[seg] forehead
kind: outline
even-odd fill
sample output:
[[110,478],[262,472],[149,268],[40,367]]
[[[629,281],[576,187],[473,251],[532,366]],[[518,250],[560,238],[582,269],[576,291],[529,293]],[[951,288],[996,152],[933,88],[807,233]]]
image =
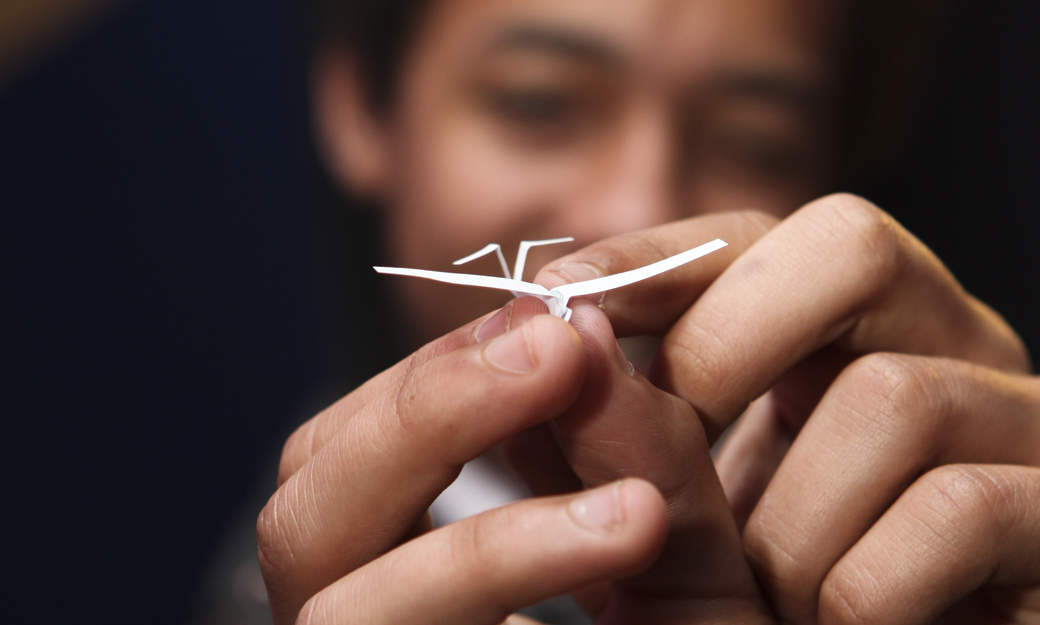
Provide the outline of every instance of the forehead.
[[[434,63],[470,63],[518,45],[549,47],[553,42],[543,36],[540,42],[529,36],[532,32],[556,36],[557,44],[570,39],[608,56],[622,66],[653,77],[690,76],[729,66],[781,71],[807,80],[820,79],[829,71],[838,30],[838,3],[827,0],[440,0],[431,3],[415,42],[415,57],[425,72],[437,72]],[[566,51],[557,45],[556,52]]]

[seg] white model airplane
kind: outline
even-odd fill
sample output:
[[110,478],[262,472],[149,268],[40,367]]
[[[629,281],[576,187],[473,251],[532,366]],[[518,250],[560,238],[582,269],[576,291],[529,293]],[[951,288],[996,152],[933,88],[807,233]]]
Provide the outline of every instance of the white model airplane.
[[628,271],[599,278],[562,285],[551,290],[537,284],[523,281],[522,277],[528,251],[531,247],[573,241],[571,237],[563,238],[521,242],[517,254],[516,264],[511,275],[499,244],[491,244],[472,254],[454,262],[455,265],[464,264],[493,252],[497,255],[505,277],[499,277],[394,267],[373,267],[379,273],[423,278],[451,284],[474,286],[509,291],[516,297],[526,295],[538,297],[547,303],[550,313],[569,322],[572,311],[566,306],[572,297],[604,292],[632,284],[665,272],[702,257],[728,245],[723,240],[717,239],[649,265]]

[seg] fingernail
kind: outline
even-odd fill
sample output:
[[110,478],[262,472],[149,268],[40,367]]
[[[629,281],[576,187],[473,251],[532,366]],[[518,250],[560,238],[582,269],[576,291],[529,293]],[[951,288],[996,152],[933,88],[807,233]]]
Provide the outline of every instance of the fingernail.
[[624,522],[620,503],[619,482],[615,483],[588,491],[571,502],[569,506],[570,513],[575,522],[589,530],[599,533],[616,533]]
[[568,278],[573,282],[579,282],[599,278],[604,276],[602,269],[592,263],[579,262],[562,264],[554,270]]
[[483,322],[476,330],[475,337],[477,342],[485,342],[493,338],[503,335],[509,328],[512,306],[507,305]]
[[628,376],[634,376],[636,370],[632,362],[627,357],[620,343],[616,341],[616,354],[619,364]]
[[483,350],[484,357],[490,364],[506,372],[522,374],[530,372],[534,367],[534,359],[531,353],[528,335],[530,331],[529,324],[525,324],[519,328],[514,329],[491,341]]
[[[555,271],[571,281],[572,282],[580,282],[603,277],[605,274],[602,268],[595,264],[583,262],[574,262],[561,264]],[[602,309],[607,294],[603,292],[599,294],[597,305]]]

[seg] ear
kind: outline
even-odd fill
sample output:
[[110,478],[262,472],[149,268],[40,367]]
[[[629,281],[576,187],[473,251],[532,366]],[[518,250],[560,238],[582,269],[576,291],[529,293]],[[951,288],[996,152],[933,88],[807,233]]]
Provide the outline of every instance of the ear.
[[311,70],[310,81],[313,131],[318,148],[328,170],[343,189],[358,196],[378,199],[384,195],[388,182],[388,134],[385,127],[371,109],[354,54],[338,46],[326,46],[317,52]]

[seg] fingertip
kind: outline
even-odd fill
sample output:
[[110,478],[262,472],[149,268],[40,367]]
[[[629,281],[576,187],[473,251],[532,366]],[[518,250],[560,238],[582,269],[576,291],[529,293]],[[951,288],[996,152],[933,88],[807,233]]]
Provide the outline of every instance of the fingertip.
[[535,297],[520,297],[509,302],[499,310],[486,316],[481,320],[476,321],[475,325],[471,328],[472,342],[481,343],[487,342],[504,334],[510,330],[520,327],[535,316],[548,313],[548,306],[541,300]]
[[632,558],[627,569],[620,577],[630,576],[644,571],[656,561],[665,544],[669,530],[667,504],[662,494],[652,483],[640,478],[626,478],[614,483],[625,524],[625,531],[629,533],[628,542]]
[[[565,257],[555,263],[542,269],[535,278],[535,282],[542,285],[551,290],[563,285],[591,280],[607,276],[607,271],[603,265],[594,262],[578,261],[567,261]],[[579,297],[580,299],[602,303],[606,292],[600,292]]]
[[531,347],[539,361],[557,365],[576,364],[584,361],[582,338],[571,324],[552,315],[542,314],[530,318],[524,326],[527,330]]
[[514,327],[503,335],[479,345],[476,358],[483,363],[484,371],[492,375],[481,380],[477,377],[472,381],[498,396],[496,403],[510,407],[508,412],[526,415],[518,426],[527,427],[557,416],[575,401],[580,394],[586,371],[586,356],[581,339],[568,322],[550,315],[534,315],[520,326]]
[[572,496],[565,509],[572,523],[595,544],[604,563],[609,561],[613,579],[627,578],[645,570],[655,562],[665,543],[668,531],[667,506],[661,493],[649,482],[636,478],[626,478],[584,491]]
[[632,477],[623,479],[616,483],[622,508],[625,512],[627,518],[635,520],[638,525],[646,531],[647,538],[652,541],[660,541],[662,545],[668,530],[668,513],[666,500],[657,487],[645,479]]
[[512,307],[512,315],[514,322],[519,324],[527,321],[534,317],[547,314],[549,310],[547,304],[542,300],[536,297],[528,296],[515,298],[509,305]]
[[601,308],[594,302],[583,300],[574,300],[571,304],[573,312],[570,323],[586,344],[596,345],[597,351],[607,354],[614,354],[616,340],[611,322]]
[[[499,372],[522,375],[534,373],[545,365],[552,369],[570,366],[580,351],[581,340],[567,323],[550,315],[538,314],[524,318],[525,313],[513,308],[506,308],[487,320],[487,324],[478,328],[476,334],[478,342],[483,345],[481,351],[485,361]],[[493,326],[492,330],[501,326],[500,330],[493,335],[483,332],[486,325]]]
[[597,534],[618,536],[630,533],[644,534],[650,543],[663,538],[667,531],[667,508],[663,495],[649,482],[639,478],[627,478],[583,491],[572,498],[567,507],[568,514],[579,527]]
[[588,490],[582,493],[570,502],[568,506],[568,512],[575,523],[582,528],[598,534],[619,534],[623,530],[627,520],[625,507],[620,496],[620,483],[613,483],[597,488]]

